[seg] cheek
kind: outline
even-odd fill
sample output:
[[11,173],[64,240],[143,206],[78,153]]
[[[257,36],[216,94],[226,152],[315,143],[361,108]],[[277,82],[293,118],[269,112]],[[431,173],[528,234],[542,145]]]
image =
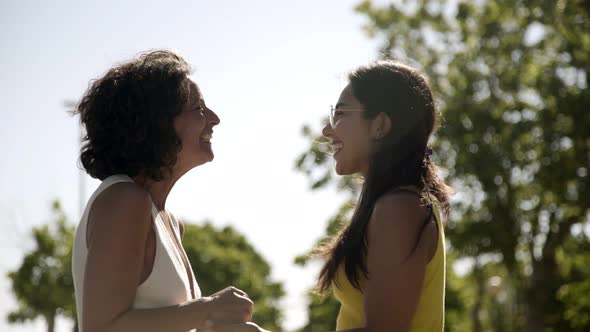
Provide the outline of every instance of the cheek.
[[185,136],[194,136],[198,137],[201,133],[203,131],[205,122],[203,118],[194,114],[193,116],[184,118],[184,122],[180,126],[182,129],[182,134]]
[[179,122],[175,127],[176,134],[181,141],[187,140],[186,139],[190,132],[190,127],[185,123]]
[[342,141],[344,145],[344,150],[348,150],[351,155],[354,155],[350,157],[358,157],[363,158],[369,153],[370,143],[367,134],[363,132],[358,128],[351,128],[344,127],[340,128],[336,128],[335,133],[336,137]]
[[199,136],[198,132],[196,132],[192,126],[184,125],[177,127],[177,136],[181,143],[183,150],[190,151],[195,149],[199,144]]
[[362,163],[367,162],[370,158],[370,151],[368,146],[361,141],[357,141],[353,148],[352,150],[351,148],[351,153],[349,156],[351,159],[358,163]]

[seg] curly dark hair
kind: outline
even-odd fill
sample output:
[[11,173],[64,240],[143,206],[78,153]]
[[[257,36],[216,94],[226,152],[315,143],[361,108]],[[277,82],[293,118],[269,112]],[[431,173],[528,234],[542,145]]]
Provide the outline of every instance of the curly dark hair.
[[177,155],[181,148],[181,143],[174,129],[173,120],[181,111],[188,99],[190,66],[182,57],[173,51],[163,50],[155,50],[140,54],[132,60],[112,68],[101,78],[92,81],[77,107],[72,113],[80,115],[80,121],[86,130],[80,157],[81,164],[90,176],[101,180],[113,174],[125,174],[131,177],[141,175],[156,181],[163,179],[162,170],[173,166],[176,162]]

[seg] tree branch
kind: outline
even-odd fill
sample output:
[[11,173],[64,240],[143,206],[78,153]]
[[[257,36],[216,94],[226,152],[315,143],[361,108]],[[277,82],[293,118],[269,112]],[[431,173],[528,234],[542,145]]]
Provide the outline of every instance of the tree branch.
[[542,253],[544,258],[553,257],[558,246],[562,244],[566,238],[570,233],[571,227],[575,224],[579,222],[579,216],[572,216],[563,221],[558,224],[558,230],[555,232],[550,232],[547,234],[547,238],[544,245]]

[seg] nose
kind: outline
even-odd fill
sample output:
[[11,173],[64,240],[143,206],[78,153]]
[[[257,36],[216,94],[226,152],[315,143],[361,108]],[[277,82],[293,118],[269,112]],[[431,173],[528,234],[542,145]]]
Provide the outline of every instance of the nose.
[[333,129],[330,123],[328,121],[325,126],[324,126],[322,130],[322,135],[325,137],[329,137],[327,138],[333,137]]
[[206,114],[208,122],[212,127],[218,125],[220,122],[220,120],[216,113],[212,110],[208,108],[207,107],[207,112]]

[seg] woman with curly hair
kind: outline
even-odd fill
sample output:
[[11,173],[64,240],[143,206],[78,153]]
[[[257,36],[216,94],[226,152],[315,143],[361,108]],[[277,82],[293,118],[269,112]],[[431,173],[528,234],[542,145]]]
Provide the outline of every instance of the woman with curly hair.
[[78,114],[86,132],[80,158],[83,166],[89,175],[103,181],[89,200],[75,235],[73,258],[73,273],[79,326],[82,332],[115,331],[187,331],[197,329],[221,331],[262,331],[251,322],[252,302],[244,291],[230,287],[208,297],[202,297],[198,284],[181,243],[183,225],[165,207],[167,197],[176,181],[193,168],[213,160],[214,155],[211,145],[213,129],[221,120],[205,103],[203,96],[196,83],[190,77],[190,65],[179,55],[170,51],[158,50],[145,53],[130,61],[112,68],[101,78],[92,82],[74,113]]
[[444,319],[445,257],[443,220],[449,209],[449,189],[437,174],[435,165],[430,156],[432,152],[427,145],[436,125],[437,115],[431,90],[425,76],[416,69],[396,61],[380,61],[373,64],[358,68],[349,75],[349,83],[343,90],[335,107],[331,109],[330,121],[323,129],[323,135],[330,140],[333,148],[336,172],[340,175],[360,174],[364,179],[361,193],[350,222],[335,237],[318,250],[327,259],[319,277],[319,287],[322,292],[331,289],[341,304],[335,330],[342,331],[376,332],[383,331],[443,331]]

